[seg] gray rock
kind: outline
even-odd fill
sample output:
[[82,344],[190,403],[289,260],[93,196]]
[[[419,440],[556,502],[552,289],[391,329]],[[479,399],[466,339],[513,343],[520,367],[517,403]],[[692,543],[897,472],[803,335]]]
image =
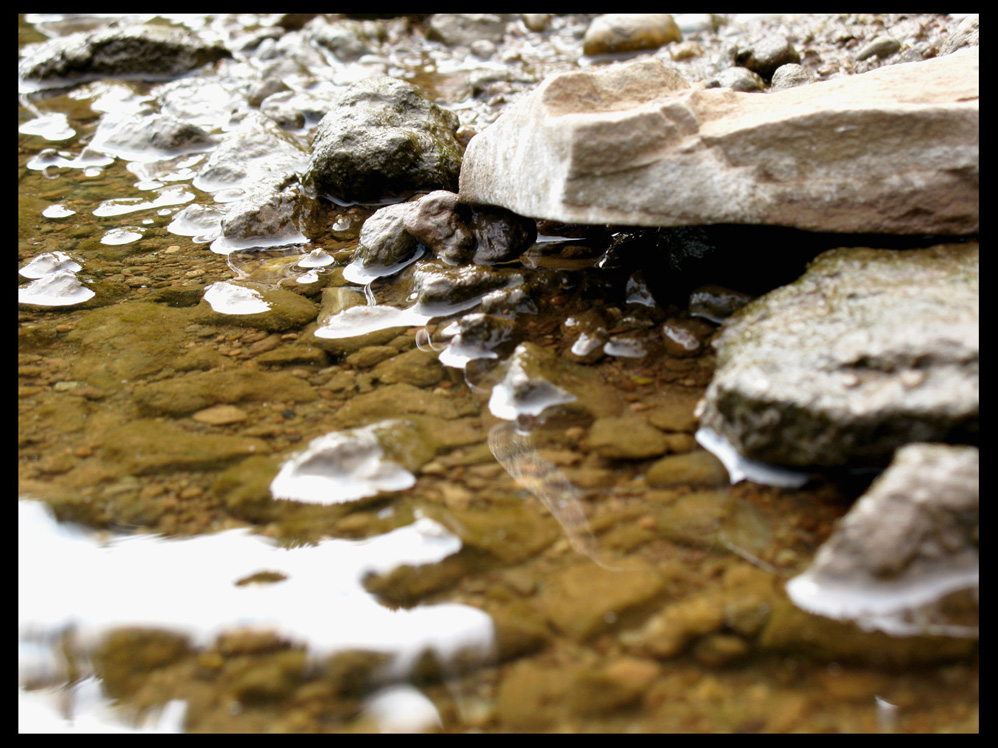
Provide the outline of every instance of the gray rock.
[[266,175],[246,190],[238,201],[224,205],[220,227],[222,236],[211,244],[212,251],[227,254],[235,250],[306,243],[309,235],[315,235],[318,231],[318,203],[304,191],[295,174],[281,176]]
[[802,85],[808,84],[812,81],[812,77],[806,68],[798,64],[789,63],[781,66],[774,72],[771,81],[771,91],[778,91]]
[[820,255],[798,281],[762,296],[729,318],[720,337],[717,370],[705,396],[701,425],[723,435],[744,457],[769,463],[797,466],[884,465],[898,447],[913,441],[977,442],[979,425],[979,248],[974,242],[903,251],[856,248],[833,249]]
[[810,569],[787,584],[787,592],[795,604],[807,611],[832,618],[856,621],[862,628],[882,630],[895,635],[934,634],[977,637],[979,630],[979,449],[935,444],[911,444],[899,450],[891,464],[840,522],[831,537],[819,550]]
[[430,18],[427,33],[427,37],[450,46],[462,45],[467,46],[478,40],[486,40],[495,44],[502,43],[505,31],[505,22],[498,14],[481,14],[437,13]]
[[873,57],[883,59],[889,57],[901,48],[901,44],[895,39],[885,36],[878,36],[862,47],[855,55],[854,60],[861,61]]
[[430,249],[435,255],[449,264],[464,264],[470,260],[475,250],[476,239],[466,218],[459,211],[457,194],[446,190],[439,190],[430,193],[409,204],[412,208],[404,215],[405,227],[409,234]]
[[119,113],[104,115],[89,146],[95,151],[129,160],[149,161],[175,157],[182,154],[209,150],[217,144],[217,140],[203,129],[194,124],[180,120],[168,114],[135,115]]
[[682,40],[682,33],[670,14],[606,14],[595,17],[587,29],[583,41],[584,55],[599,55],[654,50],[670,42]]
[[311,41],[330,51],[339,60],[345,62],[356,61],[364,55],[377,51],[377,39],[372,37],[367,26],[362,22],[349,19],[345,19],[335,23],[313,22],[308,26],[308,35]]
[[226,133],[225,138],[212,153],[193,181],[195,187],[208,192],[248,188],[265,176],[283,177],[295,174],[304,169],[308,162],[309,154],[303,143],[297,138],[278,127],[272,119],[252,111],[243,120],[236,129]]
[[706,83],[706,88],[728,88],[735,91],[744,92],[756,92],[765,90],[765,82],[760,75],[744,67],[730,67],[721,71],[712,79]]
[[405,217],[410,209],[410,204],[398,203],[380,209],[364,222],[360,235],[356,257],[362,267],[369,268],[389,268],[410,259],[416,252],[418,248],[417,240],[405,230]]
[[467,203],[501,205],[521,215],[574,223],[663,226],[729,223],[793,226],[813,231],[889,233],[976,234],[979,230],[979,58],[976,52],[884,67],[864,74],[814,83],[760,96],[719,89],[691,89],[679,75],[654,58],[550,77],[514,104],[469,143],[461,173],[461,200]]
[[969,15],[962,20],[953,34],[946,42],[940,51],[940,54],[946,55],[954,52],[961,48],[979,46],[979,14]]
[[19,63],[18,72],[22,87],[31,90],[63,86],[68,83],[107,77],[125,76],[153,79],[174,77],[231,55],[223,46],[206,43],[191,30],[157,25],[140,25],[122,28],[113,27],[56,38],[33,47]]
[[459,123],[456,115],[433,104],[415,86],[394,78],[373,78],[363,80],[348,87],[318,125],[312,145],[312,154],[304,179],[321,194],[347,201],[372,201],[423,190],[455,189],[461,165],[461,147],[455,136]]
[[801,60],[799,54],[787,38],[779,35],[773,35],[757,42],[747,49],[740,50],[736,59],[738,65],[748,68],[765,79],[769,79],[780,66],[787,64],[799,64]]

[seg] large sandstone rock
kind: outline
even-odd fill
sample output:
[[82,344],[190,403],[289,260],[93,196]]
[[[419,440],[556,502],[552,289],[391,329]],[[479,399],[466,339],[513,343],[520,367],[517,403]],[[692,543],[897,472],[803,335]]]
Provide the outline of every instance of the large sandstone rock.
[[891,464],[839,524],[832,536],[818,551],[812,568],[789,582],[786,590],[793,601],[805,610],[832,618],[853,620],[865,628],[874,628],[898,635],[933,633],[957,636],[978,636],[979,538],[979,449],[935,444],[911,444],[899,450]]
[[764,94],[746,94],[724,89],[693,88],[656,58],[549,78],[470,142],[461,168],[461,201],[500,205],[526,216],[578,223],[667,226],[721,223],[783,225],[818,231],[892,233],[974,234],[979,231],[979,59],[976,50],[921,62],[884,67],[867,73]]
[[942,245],[920,250],[834,249],[820,255],[799,280],[756,299],[729,318],[720,338],[717,370],[705,396],[701,425],[722,435],[745,457],[770,463],[800,466],[885,465],[899,446],[918,441],[977,443],[979,424],[979,251],[977,243]]

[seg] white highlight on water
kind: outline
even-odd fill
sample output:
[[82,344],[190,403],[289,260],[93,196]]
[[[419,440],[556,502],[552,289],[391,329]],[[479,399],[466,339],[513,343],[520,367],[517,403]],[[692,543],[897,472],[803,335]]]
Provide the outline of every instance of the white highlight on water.
[[269,303],[265,301],[259,291],[232,283],[226,282],[216,282],[206,288],[204,298],[215,311],[222,314],[237,315],[255,314],[268,311],[270,307]]

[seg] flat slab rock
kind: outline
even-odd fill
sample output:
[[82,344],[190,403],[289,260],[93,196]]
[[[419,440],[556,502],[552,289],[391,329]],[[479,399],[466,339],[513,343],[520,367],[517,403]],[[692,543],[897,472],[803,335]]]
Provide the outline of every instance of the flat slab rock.
[[721,434],[744,457],[776,464],[823,467],[887,464],[896,449],[910,442],[977,443],[979,427],[979,246],[974,242],[911,250],[840,248],[820,254],[799,280],[760,297],[729,318],[720,337],[717,369],[705,396],[700,425]]
[[469,142],[460,176],[460,195],[463,202],[499,205],[525,216],[578,223],[666,227],[723,223],[783,225],[815,231],[963,235],[979,233],[979,58],[976,50],[764,94],[692,87],[676,72],[654,58],[550,77]]

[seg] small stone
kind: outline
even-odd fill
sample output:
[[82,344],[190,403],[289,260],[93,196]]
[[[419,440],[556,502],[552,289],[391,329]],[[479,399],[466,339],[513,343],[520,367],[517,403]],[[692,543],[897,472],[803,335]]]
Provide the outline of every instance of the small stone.
[[246,413],[233,405],[215,405],[214,407],[202,409],[190,417],[201,423],[206,423],[210,426],[223,426],[230,423],[236,423],[246,420]]
[[667,14],[604,14],[593,19],[586,31],[583,42],[584,55],[602,55],[656,49],[670,42],[682,40],[682,33],[671,16]]
[[854,60],[861,61],[873,57],[884,59],[890,56],[896,52],[901,48],[901,44],[895,39],[885,36],[878,36],[861,48],[856,54]]
[[771,85],[771,91],[777,91],[808,84],[812,81],[812,77],[805,67],[791,62],[778,67],[772,76]]
[[765,79],[769,79],[780,66],[790,63],[799,64],[801,60],[799,54],[786,37],[779,35],[773,35],[758,42],[747,49],[739,51],[736,60],[738,65],[749,69]]
[[611,459],[644,459],[664,454],[668,449],[668,441],[666,435],[649,424],[644,418],[637,416],[623,416],[625,417],[602,418],[596,420],[590,429],[589,440],[590,447],[599,455]]
[[729,476],[722,463],[710,453],[704,450],[667,456],[654,463],[647,471],[646,478],[648,485],[655,487],[666,487],[683,484],[700,485],[725,485],[729,483]]

